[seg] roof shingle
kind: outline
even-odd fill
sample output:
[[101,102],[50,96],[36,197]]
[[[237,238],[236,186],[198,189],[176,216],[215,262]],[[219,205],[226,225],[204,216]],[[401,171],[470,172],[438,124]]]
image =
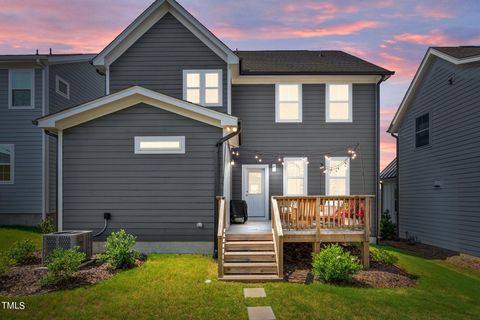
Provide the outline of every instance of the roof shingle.
[[456,47],[431,47],[434,49],[450,56],[458,59],[462,59],[480,55],[480,46],[460,46]]
[[380,179],[383,180],[387,179],[396,178],[397,176],[397,159],[395,158],[384,168],[380,174]]

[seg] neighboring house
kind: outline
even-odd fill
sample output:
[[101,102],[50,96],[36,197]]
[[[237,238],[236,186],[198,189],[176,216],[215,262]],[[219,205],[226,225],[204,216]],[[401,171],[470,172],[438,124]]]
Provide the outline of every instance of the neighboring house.
[[398,209],[397,176],[397,159],[395,158],[384,168],[380,174],[381,194],[381,211],[382,213],[388,210],[391,217],[391,221],[396,224],[398,223],[397,219],[398,217],[397,213]]
[[372,208],[374,213],[371,219],[372,236],[376,237],[379,159],[379,86],[392,72],[341,51],[232,51],[174,0],[155,2],[98,55],[93,60],[93,64],[106,76],[107,96],[38,119],[38,126],[57,136],[59,145],[58,222],[60,229],[103,229],[105,211],[112,215],[107,230],[98,240],[103,240],[110,231],[123,228],[137,236],[138,246],[147,251],[193,252],[211,253],[217,236],[216,196],[224,195],[227,215],[229,199],[245,199],[248,203],[250,220],[267,221],[267,232],[272,233],[270,218],[270,197],[287,195],[300,197],[310,195],[332,195],[331,210],[347,200],[332,200],[337,196],[373,194],[375,201],[353,199],[360,213],[356,218],[357,223],[364,223],[363,212]]
[[480,172],[478,162],[480,155],[480,47],[433,47],[428,50],[392,122],[388,131],[398,135],[399,223],[400,238],[415,237],[420,242],[473,255],[480,256]]
[[0,55],[0,225],[36,225],[48,214],[54,214],[56,210],[56,163],[56,141],[47,135],[31,122],[37,118],[104,95],[104,77],[97,73],[89,61],[96,55],[69,54],[38,55]]

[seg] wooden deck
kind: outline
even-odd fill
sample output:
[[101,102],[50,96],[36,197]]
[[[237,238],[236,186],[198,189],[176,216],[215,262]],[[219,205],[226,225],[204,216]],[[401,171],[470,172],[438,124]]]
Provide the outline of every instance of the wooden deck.
[[372,196],[341,196],[273,197],[271,201],[272,215],[272,221],[249,221],[243,225],[232,225],[226,229],[226,218],[225,207],[223,198],[218,198],[219,214],[218,245],[218,272],[220,280],[251,281],[270,281],[283,279],[283,244],[287,242],[312,242],[312,251],[319,252],[321,247],[321,243],[331,242],[350,243],[361,243],[362,261],[365,268],[369,266],[369,252],[368,248],[370,232],[370,224]]

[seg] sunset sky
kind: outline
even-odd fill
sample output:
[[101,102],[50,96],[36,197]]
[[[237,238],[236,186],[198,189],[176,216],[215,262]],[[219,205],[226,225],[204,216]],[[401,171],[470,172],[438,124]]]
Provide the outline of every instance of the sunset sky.
[[[385,132],[428,46],[480,45],[480,1],[474,0],[443,1],[439,0],[420,1],[366,0],[336,1],[292,0],[178,0],[181,4],[231,48],[247,50],[264,49],[340,49],[396,72],[382,87],[381,113],[382,149],[381,156],[382,168],[393,158],[395,151],[394,140]],[[55,53],[95,53],[100,51],[150,4],[153,0],[14,0],[0,0],[0,54],[32,54],[38,49],[45,54],[51,47]]]

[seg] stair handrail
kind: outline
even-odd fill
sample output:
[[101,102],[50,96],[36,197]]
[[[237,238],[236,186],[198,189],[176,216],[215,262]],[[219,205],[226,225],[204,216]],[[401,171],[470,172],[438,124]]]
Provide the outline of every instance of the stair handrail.
[[283,230],[279,212],[277,200],[273,196],[271,199],[272,223],[272,231],[274,244],[276,261],[277,267],[277,272],[279,277],[283,277]]
[[217,239],[218,249],[218,278],[222,278],[224,274],[223,261],[224,263],[224,248],[223,244],[224,242],[226,221],[225,199],[223,196],[217,196],[217,202],[219,218],[218,221]]

